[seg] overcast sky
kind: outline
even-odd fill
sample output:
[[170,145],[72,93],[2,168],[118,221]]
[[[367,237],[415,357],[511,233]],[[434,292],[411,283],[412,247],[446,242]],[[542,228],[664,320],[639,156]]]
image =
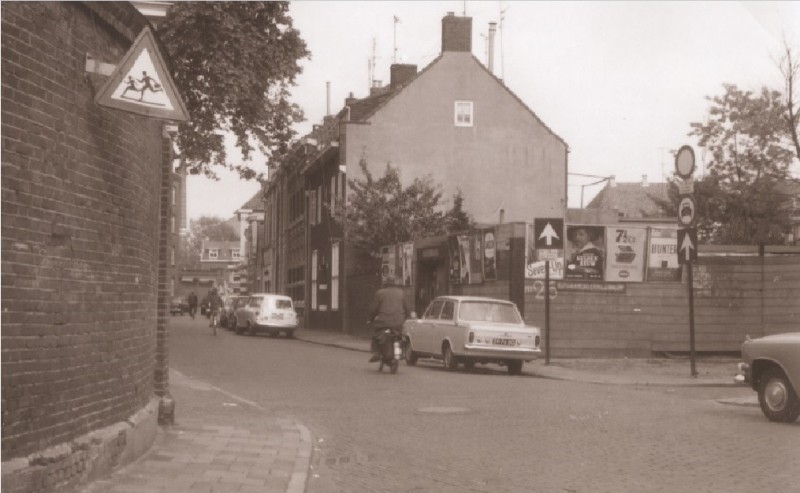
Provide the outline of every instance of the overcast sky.
[[[485,63],[489,21],[501,22],[503,27],[496,37],[495,74],[570,146],[569,172],[604,176],[615,175],[618,181],[640,181],[645,174],[651,182],[662,181],[674,168],[671,150],[694,142],[687,136],[690,122],[703,121],[709,107],[705,97],[723,93],[723,82],[755,90],[765,85],[782,91],[782,80],[777,67],[783,36],[800,53],[800,2],[471,2],[455,1],[433,2],[303,1],[291,3],[290,11],[312,54],[293,93],[295,102],[304,110],[307,121],[296,127],[301,136],[309,131],[312,124],[320,122],[326,111],[326,80],[331,86],[331,113],[339,111],[350,91],[358,98],[368,95],[368,63],[375,45],[375,78],[388,84],[395,43],[394,15],[401,20],[396,26],[397,63],[417,64],[421,71],[441,52],[441,18],[450,11],[473,18],[473,54]],[[188,188],[188,214],[190,219],[207,214],[227,218],[259,189],[226,173],[218,183],[190,176]],[[581,186],[596,180],[572,176],[568,192],[570,208],[580,206]],[[599,186],[585,186],[585,202],[599,190]],[[255,160],[254,166],[263,168],[263,158]],[[703,159],[702,150],[695,148],[699,161]]]

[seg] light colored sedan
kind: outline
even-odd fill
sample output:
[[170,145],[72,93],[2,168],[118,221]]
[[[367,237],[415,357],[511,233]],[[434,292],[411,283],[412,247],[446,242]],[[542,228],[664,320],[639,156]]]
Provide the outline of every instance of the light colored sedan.
[[403,326],[406,364],[414,365],[421,356],[441,359],[448,370],[454,370],[462,363],[469,370],[477,363],[498,363],[506,366],[510,375],[520,374],[524,362],[532,360],[540,355],[540,328],[526,326],[514,303],[504,300],[481,297],[457,296],[442,296],[434,299],[420,319],[408,319]]
[[779,422],[794,422],[800,415],[800,400],[797,395],[800,388],[800,332],[771,335],[755,339],[747,338],[741,349],[742,363],[738,364],[743,376],[742,380],[758,392],[759,401],[762,412],[769,420]]

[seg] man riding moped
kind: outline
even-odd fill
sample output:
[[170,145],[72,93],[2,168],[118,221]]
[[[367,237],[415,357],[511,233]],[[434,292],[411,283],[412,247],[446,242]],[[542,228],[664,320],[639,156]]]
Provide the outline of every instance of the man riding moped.
[[376,362],[381,360],[381,342],[386,329],[390,329],[391,333],[399,334],[402,329],[403,322],[409,317],[411,312],[405,300],[403,290],[394,276],[386,276],[383,280],[383,287],[376,292],[372,304],[370,322],[373,328],[373,333],[371,345],[372,355],[368,362]]

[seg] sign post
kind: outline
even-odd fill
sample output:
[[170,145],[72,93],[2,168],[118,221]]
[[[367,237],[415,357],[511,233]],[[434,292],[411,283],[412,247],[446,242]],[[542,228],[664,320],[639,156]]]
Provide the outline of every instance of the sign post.
[[563,235],[564,229],[563,218],[534,218],[534,245],[536,249],[539,260],[544,260],[545,264],[544,294],[545,302],[545,365],[550,365],[550,341],[551,337],[550,324],[550,270],[551,260],[555,260],[560,255],[564,247]]
[[545,285],[544,289],[545,295],[545,365],[550,365],[550,260],[545,260]]
[[681,228],[678,232],[678,264],[686,265],[689,303],[689,329],[690,369],[692,377],[697,377],[695,351],[694,295],[693,290],[693,269],[692,262],[697,260],[697,250],[698,244],[697,231],[694,227],[696,207],[693,194],[692,177],[695,167],[695,158],[693,148],[685,144],[677,152],[675,158],[675,171],[680,178],[679,187],[681,194],[677,213],[678,223]]

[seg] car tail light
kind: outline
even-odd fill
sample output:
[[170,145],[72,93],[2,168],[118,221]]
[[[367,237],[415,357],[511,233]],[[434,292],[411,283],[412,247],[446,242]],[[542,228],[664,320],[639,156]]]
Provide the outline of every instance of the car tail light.
[[538,334],[536,337],[535,335],[534,344],[535,346],[533,347],[539,347],[540,343],[540,337]]
[[470,331],[468,335],[468,341],[473,344],[475,336],[474,332]]

